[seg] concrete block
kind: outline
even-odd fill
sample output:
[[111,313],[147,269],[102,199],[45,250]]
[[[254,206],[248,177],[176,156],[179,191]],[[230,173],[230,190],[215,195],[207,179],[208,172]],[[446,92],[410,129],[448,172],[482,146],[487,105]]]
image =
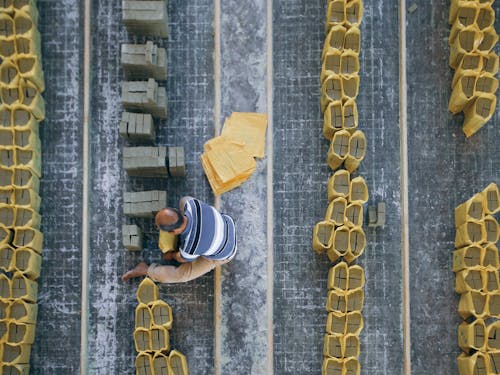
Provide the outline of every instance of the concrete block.
[[174,177],[185,177],[185,166],[184,147],[169,147],[169,174]]
[[132,45],[134,44],[123,44],[121,52],[121,62],[126,79],[132,80],[136,80],[153,78],[162,81],[166,79],[166,50],[163,48],[159,48],[149,40],[146,44]]
[[386,216],[386,207],[385,202],[380,202],[375,206],[369,206],[368,212],[369,216],[369,221],[368,226],[371,227],[381,227],[385,226]]
[[122,225],[122,232],[123,244],[126,249],[133,251],[138,251],[142,250],[142,232],[137,225]]
[[124,203],[124,213],[126,216],[145,217],[153,217],[155,213],[165,207],[167,203],[167,191],[146,191],[142,192],[127,193],[127,199],[131,202]]
[[167,99],[165,87],[159,87],[157,82],[152,78],[147,81],[136,82],[134,81],[128,81],[122,82],[122,106],[128,111],[140,111],[151,114],[154,117],[163,119],[167,117]]
[[123,20],[128,32],[141,35],[156,36],[166,38],[168,35],[168,22],[166,0],[146,1],[122,0]]

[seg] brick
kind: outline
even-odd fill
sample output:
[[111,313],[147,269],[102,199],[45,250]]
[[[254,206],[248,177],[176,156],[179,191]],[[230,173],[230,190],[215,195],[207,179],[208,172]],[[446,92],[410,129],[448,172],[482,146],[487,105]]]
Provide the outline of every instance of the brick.
[[174,177],[185,177],[184,152],[184,147],[169,147],[169,174]]
[[152,78],[147,81],[135,82],[137,81],[126,81],[122,82],[122,106],[128,111],[140,111],[151,114],[154,117],[163,119],[167,117],[167,99],[165,87],[159,87],[157,82]]
[[141,35],[158,36],[164,38],[168,36],[168,29],[167,25],[168,19],[167,15],[166,0],[150,1],[141,1],[125,0],[122,2],[123,12],[123,21],[126,27],[129,32]]
[[167,198],[167,191],[162,191],[155,190],[151,191],[147,191],[130,193],[130,200],[134,202],[130,203],[124,203],[124,214],[128,216],[143,217],[153,217],[155,213],[166,206]]
[[128,44],[122,44],[121,57],[121,62],[126,79],[132,80],[136,80],[153,78],[162,81],[166,79],[166,50],[163,48],[159,48],[149,40],[146,44],[140,44],[136,45]]
[[122,232],[123,244],[126,249],[133,251],[138,251],[142,250],[142,233],[140,228],[136,225],[122,225]]

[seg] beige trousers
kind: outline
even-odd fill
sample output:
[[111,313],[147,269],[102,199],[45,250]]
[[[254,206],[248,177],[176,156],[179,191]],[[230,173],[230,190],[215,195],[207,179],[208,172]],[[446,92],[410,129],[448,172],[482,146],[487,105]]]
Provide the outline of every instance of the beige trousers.
[[154,281],[162,283],[180,283],[193,280],[207,273],[216,267],[223,264],[228,263],[231,259],[223,260],[210,260],[203,257],[200,257],[193,261],[194,262],[182,263],[179,267],[168,265],[161,265],[153,263],[149,266],[147,274]]

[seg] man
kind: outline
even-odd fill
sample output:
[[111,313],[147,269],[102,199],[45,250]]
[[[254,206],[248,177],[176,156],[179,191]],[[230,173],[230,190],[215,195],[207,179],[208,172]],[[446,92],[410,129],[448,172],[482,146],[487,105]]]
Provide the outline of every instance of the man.
[[178,236],[178,250],[174,252],[169,252],[164,255],[165,259],[170,260],[174,259],[182,264],[177,267],[168,265],[164,266],[153,263],[149,266],[143,262],[139,263],[135,268],[125,273],[122,277],[123,281],[136,277],[148,276],[155,281],[163,283],[171,283],[186,282],[202,276],[219,265],[229,262],[235,255],[237,248],[234,222],[230,216],[220,213],[214,208],[192,197],[182,197],[179,203],[179,210],[174,208],[165,208],[156,215],[155,222],[159,230],[165,231]]

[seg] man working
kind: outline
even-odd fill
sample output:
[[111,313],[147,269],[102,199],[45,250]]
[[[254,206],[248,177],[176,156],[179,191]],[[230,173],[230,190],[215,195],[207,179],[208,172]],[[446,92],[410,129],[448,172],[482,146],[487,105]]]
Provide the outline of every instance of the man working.
[[230,216],[220,213],[214,208],[192,197],[182,197],[179,206],[180,210],[173,208],[166,208],[158,212],[155,218],[155,222],[159,230],[165,231],[178,236],[178,251],[165,253],[164,258],[168,260],[174,259],[182,264],[177,267],[168,265],[164,266],[153,263],[149,266],[143,262],[139,263],[135,268],[125,273],[122,277],[123,281],[136,277],[148,276],[155,281],[163,283],[171,283],[186,282],[202,276],[219,265],[229,262],[235,255],[237,248],[234,222]]

